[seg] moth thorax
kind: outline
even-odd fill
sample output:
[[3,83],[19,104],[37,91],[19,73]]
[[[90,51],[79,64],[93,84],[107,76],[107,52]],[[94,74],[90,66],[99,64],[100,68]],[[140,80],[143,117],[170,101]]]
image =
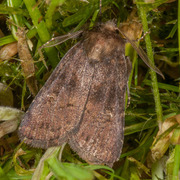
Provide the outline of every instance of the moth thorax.
[[90,49],[92,50],[90,52],[89,50],[88,57],[89,59],[93,60],[100,61],[101,55],[103,48],[103,46],[99,43],[98,43]]

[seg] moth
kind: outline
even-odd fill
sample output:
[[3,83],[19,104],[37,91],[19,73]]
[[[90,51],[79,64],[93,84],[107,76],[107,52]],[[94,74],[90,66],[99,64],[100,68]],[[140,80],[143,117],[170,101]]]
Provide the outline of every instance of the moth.
[[[19,136],[22,141],[34,147],[45,148],[62,145],[66,141],[70,146],[81,158],[90,163],[97,164],[105,164],[112,167],[113,163],[119,159],[122,150],[124,135],[125,101],[125,97],[128,79],[131,69],[131,63],[128,57],[125,56],[125,41],[120,35],[119,30],[113,22],[109,22],[99,25],[93,29],[82,33],[83,38],[67,52],[55,69],[30,106],[21,123],[19,129]],[[68,39],[66,36],[64,39]]]

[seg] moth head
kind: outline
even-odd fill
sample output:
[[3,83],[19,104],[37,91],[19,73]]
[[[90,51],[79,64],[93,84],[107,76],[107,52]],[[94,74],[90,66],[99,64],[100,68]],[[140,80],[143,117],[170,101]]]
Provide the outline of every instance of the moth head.
[[114,32],[112,33],[120,34],[119,29],[117,27],[116,23],[113,21],[107,21],[106,23],[101,25],[101,31],[103,29],[105,31]]

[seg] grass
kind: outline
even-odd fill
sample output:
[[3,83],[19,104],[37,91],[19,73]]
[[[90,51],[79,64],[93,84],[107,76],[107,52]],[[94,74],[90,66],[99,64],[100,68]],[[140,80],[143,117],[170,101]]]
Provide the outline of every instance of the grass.
[[[180,131],[179,125],[180,119],[180,88],[179,84],[180,78],[179,59],[180,49],[179,42],[180,37],[179,32],[180,27],[179,12],[180,14],[179,2],[173,2],[167,3],[163,0],[146,3],[137,0],[135,4],[131,1],[118,1],[102,0],[101,18],[98,14],[99,10],[99,0],[88,1],[72,0],[67,1],[61,0],[53,0],[47,5],[45,1],[25,0],[3,0],[0,6],[1,27],[4,34],[0,39],[0,45],[4,46],[17,41],[16,33],[19,26],[26,27],[27,31],[26,35],[33,45],[31,52],[34,62],[36,68],[35,75],[39,87],[42,87],[46,80],[59,61],[64,55],[78,40],[70,40],[58,46],[44,49],[44,56],[45,60],[48,67],[48,71],[43,62],[39,60],[38,48],[53,37],[53,34],[62,35],[88,27],[92,28],[100,18],[103,23],[109,20],[116,19],[118,24],[125,22],[131,16],[130,20],[139,21],[142,25],[144,33],[149,32],[140,43],[141,47],[145,50],[152,64],[155,63],[165,76],[165,81],[152,70],[145,66],[135,52],[131,50],[131,58],[133,62],[133,67],[128,86],[130,87],[131,101],[130,105],[126,108],[125,129],[125,139],[122,153],[119,161],[114,164],[113,168],[101,165],[90,165],[82,160],[72,151],[68,145],[63,148],[59,147],[51,148],[46,151],[30,147],[20,142],[17,135],[17,131],[6,133],[0,140],[0,179],[66,179],[70,180],[79,179],[108,179],[154,179],[152,180],[165,179],[174,180],[178,179],[180,164],[180,141],[179,143]],[[12,110],[6,116],[6,121],[21,118],[21,116],[11,114],[15,112],[13,108],[27,110],[33,99],[26,85],[26,79],[24,78],[20,64],[20,57],[17,55],[13,55],[10,60],[0,59],[0,80],[14,96],[13,101],[15,102],[10,104],[4,100],[3,96],[4,90],[0,90],[0,119],[4,120],[2,114],[7,111],[3,106],[11,106]]]

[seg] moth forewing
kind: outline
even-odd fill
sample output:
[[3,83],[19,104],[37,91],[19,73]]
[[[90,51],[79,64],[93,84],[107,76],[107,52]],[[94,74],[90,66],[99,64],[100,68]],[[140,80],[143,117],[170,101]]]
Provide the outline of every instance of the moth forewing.
[[114,162],[118,160],[122,149],[124,136],[123,134],[124,124],[124,117],[125,95],[128,77],[127,67],[127,63],[124,54],[124,41],[115,31],[115,25],[110,23],[103,26],[99,27],[99,31],[95,30],[87,34],[88,38],[84,40],[84,49],[88,49],[87,56],[88,54],[90,64],[88,65],[94,67],[94,71],[93,78],[89,92],[88,99],[85,110],[83,115],[83,119],[80,124],[78,131],[72,135],[69,142],[71,147],[84,159],[89,162],[97,164],[106,164],[112,166]]
[[[82,115],[88,94],[89,83],[92,78],[92,69],[85,69],[85,63],[86,57],[83,51],[83,43],[79,43],[69,50],[62,60],[55,69],[50,77],[40,91],[34,100],[21,123],[19,130],[19,134],[21,141],[25,136],[26,138],[24,142],[31,145],[35,147],[47,148],[52,146],[56,146],[68,141],[68,136],[71,131],[77,128]],[[83,71],[87,71],[86,80],[82,84],[82,77]]]

